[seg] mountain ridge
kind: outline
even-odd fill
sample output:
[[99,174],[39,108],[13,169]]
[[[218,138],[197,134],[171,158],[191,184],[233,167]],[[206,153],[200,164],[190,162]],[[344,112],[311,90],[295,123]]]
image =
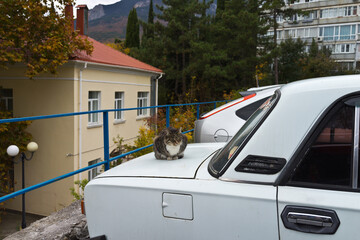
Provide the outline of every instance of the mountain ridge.
[[[149,12],[150,0],[123,0],[109,5],[97,4],[94,8],[89,10],[89,16],[88,35],[96,40],[104,43],[109,42],[114,42],[115,38],[121,39],[125,38],[126,31],[127,19],[129,13],[132,8],[136,8],[139,20],[147,22],[148,12]],[[155,14],[159,14],[161,12],[157,9],[156,5],[163,6],[162,0],[153,0],[153,5]],[[216,0],[215,0],[210,9],[210,14],[214,14],[216,10]]]
[[[147,17],[149,9],[150,0],[124,0],[108,5],[99,4],[89,11],[89,36],[101,42],[113,42],[115,38],[124,39],[126,32],[127,18],[129,13],[132,8],[136,8],[138,17],[140,20],[147,21]],[[161,0],[153,0],[154,10],[157,14],[159,12],[156,7],[156,4],[163,5]]]

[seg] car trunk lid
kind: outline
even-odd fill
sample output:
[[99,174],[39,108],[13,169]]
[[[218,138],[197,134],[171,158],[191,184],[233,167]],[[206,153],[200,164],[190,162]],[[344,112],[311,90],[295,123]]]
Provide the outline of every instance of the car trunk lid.
[[195,178],[196,172],[201,163],[224,145],[224,143],[202,143],[200,144],[189,144],[184,152],[184,156],[182,159],[174,160],[160,160],[156,159],[153,152],[148,154],[124,163],[101,174],[96,178],[117,177],[145,177],[168,178]]

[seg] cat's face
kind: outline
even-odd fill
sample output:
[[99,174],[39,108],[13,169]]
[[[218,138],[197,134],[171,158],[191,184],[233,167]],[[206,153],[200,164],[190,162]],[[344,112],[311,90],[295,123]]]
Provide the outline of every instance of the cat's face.
[[175,146],[180,144],[182,140],[181,129],[177,129],[171,128],[173,129],[167,129],[166,136],[165,134],[164,140],[166,145],[170,145]]

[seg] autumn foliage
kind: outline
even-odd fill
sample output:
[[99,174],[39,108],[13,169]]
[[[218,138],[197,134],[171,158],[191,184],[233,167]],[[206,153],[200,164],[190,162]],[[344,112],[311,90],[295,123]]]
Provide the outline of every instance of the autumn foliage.
[[65,5],[74,3],[74,0],[1,0],[0,4],[0,66],[7,68],[8,64],[22,63],[26,64],[26,76],[31,78],[43,72],[56,73],[57,68],[69,60],[76,50],[85,50],[87,54],[91,54],[93,48],[90,42],[85,38],[80,38],[76,32],[72,28],[71,23],[72,19],[65,18],[63,11]]
[[[14,167],[13,163],[12,158],[8,156],[6,151],[8,146],[15,144],[19,147],[21,153],[22,152],[26,151],[26,145],[30,142],[32,138],[31,134],[26,131],[26,128],[30,125],[31,121],[21,121],[23,122],[4,123],[0,124],[0,135],[1,133],[0,142],[0,194],[6,194],[11,192],[14,190],[13,187],[15,183],[13,181],[13,171]],[[0,111],[0,119],[7,119],[11,118],[11,112]],[[4,203],[0,203],[0,209],[3,204]]]
[[[140,127],[137,137],[133,144],[124,144],[124,141],[122,137],[118,136],[115,138],[113,140],[117,147],[112,153],[111,156],[112,157],[143,147],[153,144],[154,139],[157,134],[166,127],[166,108],[160,108],[156,114],[145,121],[145,126]],[[189,130],[194,129],[194,125],[196,118],[196,110],[195,106],[187,106],[183,107],[176,107],[170,108],[170,126],[180,129],[184,132]],[[154,148],[147,148],[142,150],[124,158],[126,161],[143,155],[152,152]],[[194,133],[190,132],[185,134],[187,137],[189,142],[193,142],[193,134]],[[123,162],[123,159],[119,159],[113,166],[117,165]]]

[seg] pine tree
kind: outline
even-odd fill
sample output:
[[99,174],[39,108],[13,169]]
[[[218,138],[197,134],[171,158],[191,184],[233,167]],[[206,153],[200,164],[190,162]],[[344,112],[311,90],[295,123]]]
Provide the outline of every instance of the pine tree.
[[218,13],[220,11],[224,11],[225,9],[225,0],[218,0],[217,2],[217,6],[216,13]]
[[279,83],[286,83],[302,79],[303,78],[303,74],[301,65],[304,60],[305,56],[304,49],[305,51],[305,43],[298,39],[294,40],[290,38],[280,43],[279,48]]
[[151,0],[150,3],[149,8],[148,19],[147,24],[142,24],[144,31],[144,38],[153,38],[154,36],[154,15],[153,4],[153,0]]
[[133,8],[130,12],[128,18],[127,26],[126,30],[126,34],[125,45],[127,48],[132,48],[136,47],[137,49],[140,45],[139,30],[139,24],[137,16],[137,13],[135,8]]
[[203,4],[197,0],[163,0],[164,6],[158,7],[162,14],[158,16],[159,19],[167,22],[167,25],[162,27],[161,31],[162,33],[163,50],[165,54],[164,70],[166,71],[166,83],[168,89],[173,89],[173,93],[177,99],[183,98],[189,90],[191,86],[191,72],[189,71],[189,67],[194,59],[193,58],[194,53],[191,44],[198,41],[199,33],[199,24],[202,23],[201,18],[203,10]]
[[261,29],[259,26],[260,22],[256,0],[231,0],[227,2],[225,10],[223,11],[221,19],[215,22],[213,37],[216,44],[216,48],[222,50],[221,53],[224,57],[221,63],[222,69],[225,73],[225,78],[224,80],[227,84],[227,90],[248,87],[255,85],[255,67],[258,61],[258,39]]
[[[274,33],[272,38],[272,42],[269,47],[273,60],[274,66],[274,72],[275,84],[279,83],[278,59],[279,51],[277,41],[277,33],[278,25],[277,20],[279,17],[284,18],[288,18],[293,16],[297,14],[299,15],[303,14],[301,10],[297,10],[293,8],[289,8],[287,3],[283,0],[262,0],[260,4],[262,7],[262,13],[263,17],[267,19],[269,28],[273,28],[272,29]],[[291,3],[295,1],[288,1]],[[297,1],[299,0],[294,0]]]
[[150,1],[149,9],[148,18],[148,22],[149,24],[153,24],[154,22],[154,15],[153,4],[153,0]]

